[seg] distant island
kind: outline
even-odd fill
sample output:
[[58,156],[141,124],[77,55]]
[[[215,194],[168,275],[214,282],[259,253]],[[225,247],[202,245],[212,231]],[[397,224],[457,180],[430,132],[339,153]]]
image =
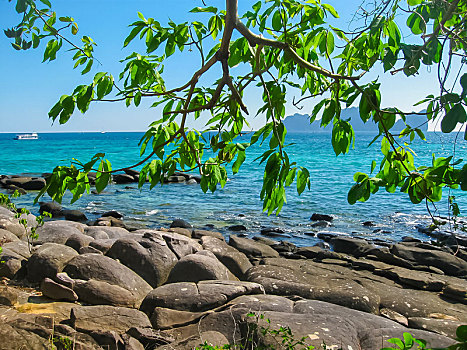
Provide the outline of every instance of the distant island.
[[[309,115],[296,113],[296,114],[286,117],[283,122],[288,132],[303,132],[307,133],[312,132],[332,132],[332,122],[324,128],[320,128],[320,120],[315,120],[311,125],[309,121]],[[371,121],[364,124],[359,115],[359,109],[355,107],[344,109],[341,113],[341,118],[345,120],[349,120],[353,128],[356,133],[365,132],[378,132],[378,125]],[[407,115],[407,121],[412,127],[417,127],[426,121],[426,117],[417,115]],[[394,132],[401,131],[406,127],[404,123],[400,118],[391,130]],[[428,126],[426,122],[420,128],[424,133],[428,131]]]

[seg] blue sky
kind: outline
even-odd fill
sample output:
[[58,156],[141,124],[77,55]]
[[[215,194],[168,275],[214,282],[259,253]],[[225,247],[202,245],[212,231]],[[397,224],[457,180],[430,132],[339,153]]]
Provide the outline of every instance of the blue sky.
[[[95,55],[103,65],[92,68],[92,74],[82,76],[78,70],[72,70],[71,54],[62,49],[57,60],[50,63],[42,63],[43,45],[38,49],[18,52],[12,48],[8,39],[1,32],[0,37],[0,99],[1,107],[0,112],[1,132],[18,132],[111,131],[144,131],[149,124],[160,116],[160,110],[148,108],[153,101],[144,102],[139,108],[126,108],[122,103],[95,103],[84,116],[77,111],[66,125],[52,124],[47,115],[48,111],[56,102],[62,94],[70,94],[76,85],[90,83],[94,74],[100,71],[108,71],[117,77],[122,67],[118,61],[135,50],[141,49],[142,45],[132,44],[123,50],[123,42],[130,30],[127,25],[138,19],[137,11],[141,12],[147,17],[153,17],[165,24],[169,18],[177,22],[203,19],[198,15],[188,14],[189,10],[196,6],[203,6],[201,0],[150,0],[74,0],[52,0],[53,6],[59,16],[66,15],[74,17],[80,28],[79,35],[90,35],[98,44]],[[367,78],[368,81],[379,76],[382,84],[383,105],[396,105],[402,109],[410,111],[417,109],[412,107],[414,103],[428,94],[437,91],[436,75],[433,68],[433,72],[423,71],[418,77],[407,79],[400,74],[390,78],[381,71],[377,71]],[[176,86],[188,80],[192,73],[199,65],[199,58],[195,51],[176,55],[167,63],[164,77],[168,86]],[[330,0],[329,3],[336,7],[341,16],[340,22],[335,22],[341,28],[346,28],[361,1]],[[14,1],[0,0],[0,22],[3,29],[13,26],[20,20],[14,9]],[[247,94],[245,101],[254,116],[260,94],[253,91]],[[312,109],[313,102],[308,103],[302,110],[297,110],[291,103],[292,98],[288,98],[287,115],[297,113],[307,113]],[[212,83],[220,73],[220,67],[215,67],[215,71],[207,76],[207,82]],[[250,119],[253,128],[258,128],[264,119],[260,116]],[[219,0],[206,0],[207,4],[222,8],[224,2]],[[246,10],[245,5],[254,1],[240,0],[240,13]],[[195,127],[203,127],[202,123],[198,121],[188,124]]]

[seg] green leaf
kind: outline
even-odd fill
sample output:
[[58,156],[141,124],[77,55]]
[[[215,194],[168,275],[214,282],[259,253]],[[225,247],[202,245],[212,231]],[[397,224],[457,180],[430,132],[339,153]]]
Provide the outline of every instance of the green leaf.
[[192,13],[204,13],[202,12],[217,13],[218,11],[218,9],[216,7],[211,6],[207,7],[196,7],[189,11]]
[[467,325],[462,325],[458,327],[456,331],[456,335],[458,340],[465,343],[467,342]]
[[278,10],[274,13],[272,20],[272,26],[275,31],[281,31],[282,29],[282,19],[281,12],[282,11]]
[[465,98],[467,95],[467,73],[464,73],[460,79],[460,83],[462,87],[463,91],[462,93],[462,97]]
[[331,13],[332,16],[336,18],[339,18],[339,16],[337,12],[334,7],[328,4],[322,4],[322,7],[330,13]]
[[242,165],[246,158],[245,153],[244,151],[239,151],[236,159],[232,167],[232,170],[233,174],[239,173],[238,172],[241,165]]
[[330,31],[328,31],[327,36],[327,42],[326,51],[329,57],[334,50],[335,45],[334,42],[334,36],[332,32]]
[[27,1],[25,0],[17,0],[16,9],[17,13],[21,13],[26,11],[27,7]]
[[443,133],[449,133],[453,131],[457,125],[457,123],[462,123],[466,121],[466,113],[464,108],[461,103],[456,103],[448,112],[444,117],[441,123],[441,129]]
[[310,188],[310,176],[309,172],[306,168],[302,168],[298,171],[297,176],[297,190],[298,194],[300,194],[304,191],[306,187]]

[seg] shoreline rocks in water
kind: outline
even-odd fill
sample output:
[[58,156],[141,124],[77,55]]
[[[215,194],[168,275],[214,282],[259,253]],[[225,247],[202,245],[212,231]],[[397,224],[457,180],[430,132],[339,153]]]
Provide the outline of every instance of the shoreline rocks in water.
[[[0,287],[0,348],[47,349],[51,339],[73,339],[75,348],[92,349],[104,348],[121,349],[191,349],[206,341],[215,345],[240,343],[246,339],[253,324],[274,329],[288,326],[296,340],[304,337],[307,345],[370,350],[377,350],[389,344],[385,340],[408,332],[421,339],[425,339],[430,347],[445,347],[453,343],[457,326],[467,323],[467,261],[464,254],[456,254],[450,249],[411,240],[383,246],[361,238],[333,235],[322,236],[334,250],[317,247],[298,247],[276,235],[274,240],[260,235],[255,240],[232,234],[227,238],[218,232],[195,228],[183,219],[175,220],[170,228],[127,230],[119,213],[109,212],[104,218],[87,224],[66,220],[50,220],[37,230],[39,237],[33,244],[31,251],[15,218],[7,209],[0,209],[0,233],[3,238],[0,273],[5,285]],[[258,332],[258,341],[265,345],[273,345],[277,341],[272,334]],[[268,227],[264,232],[283,233]],[[329,222],[321,216],[316,220]],[[252,311],[257,317],[248,316]]]

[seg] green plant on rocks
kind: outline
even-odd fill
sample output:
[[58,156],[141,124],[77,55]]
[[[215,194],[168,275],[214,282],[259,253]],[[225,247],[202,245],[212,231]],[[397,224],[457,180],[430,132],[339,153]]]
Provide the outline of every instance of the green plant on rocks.
[[[11,210],[14,214],[14,216],[18,221],[24,228],[26,232],[27,241],[30,252],[32,249],[32,242],[38,238],[37,228],[43,226],[45,217],[52,217],[50,213],[44,211],[42,214],[35,217],[36,222],[36,226],[30,226],[26,218],[28,214],[31,214],[29,210],[25,208],[18,208],[12,200],[19,197],[20,195],[19,191],[15,191],[10,195],[0,193],[0,205],[5,207]],[[2,251],[0,246],[0,253]]]

